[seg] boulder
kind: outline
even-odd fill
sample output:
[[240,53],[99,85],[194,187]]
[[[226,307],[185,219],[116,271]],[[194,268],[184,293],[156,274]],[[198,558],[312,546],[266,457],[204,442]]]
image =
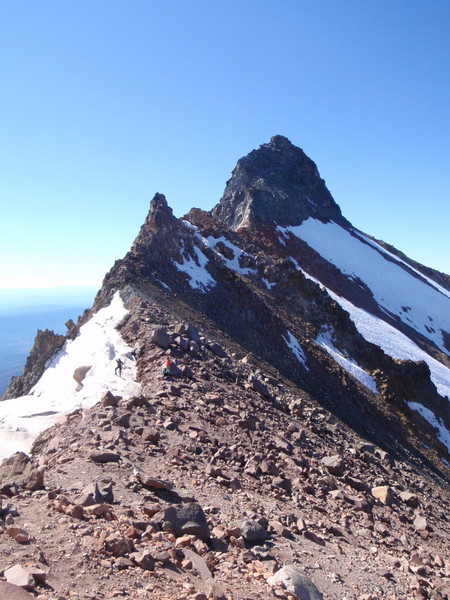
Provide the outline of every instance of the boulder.
[[194,535],[204,541],[209,541],[210,537],[210,532],[205,513],[199,504],[195,503],[190,503],[183,505],[172,505],[160,513],[158,520],[171,523],[172,530],[176,537],[188,534]]
[[303,600],[323,600],[323,596],[314,583],[295,566],[293,565],[287,565],[276,572],[273,576],[268,579],[268,583],[271,585],[275,585],[278,583],[282,583],[287,590]]
[[0,598],[7,600],[31,600],[32,596],[27,592],[23,588],[9,582],[0,581]]
[[118,400],[120,398],[115,396],[111,393],[112,392],[108,390],[103,396],[101,400],[101,405],[104,407],[116,407],[118,404]]
[[345,463],[339,455],[334,455],[332,456],[327,456],[322,459],[322,463],[330,474],[338,476],[342,476],[344,472]]
[[404,491],[399,494],[400,499],[408,506],[412,507],[413,508],[417,508],[419,505],[419,501],[418,497],[414,494],[409,492]]
[[244,519],[237,523],[237,526],[240,530],[240,534],[247,542],[252,543],[262,542],[266,540],[267,536],[267,533],[264,527],[259,523],[253,520],[249,519]]
[[155,569],[155,559],[151,554],[149,550],[144,550],[141,552],[135,552],[130,555],[130,559],[141,568],[145,570],[152,571]]
[[76,368],[73,374],[73,379],[80,385],[81,385],[87,374],[92,367],[89,365],[84,365]]
[[413,524],[416,530],[419,531],[425,531],[429,528],[428,525],[427,521],[425,517],[419,515],[414,519],[414,523]]
[[35,466],[28,455],[22,452],[18,452],[4,460],[0,467],[0,492],[4,493],[9,496],[14,494],[9,492],[20,487],[32,491],[43,489],[44,485],[44,476],[43,471]]
[[156,478],[138,470],[134,470],[134,476],[137,481],[144,487],[149,489],[170,490],[173,488],[172,482],[167,481]]
[[153,330],[152,331],[150,336],[151,342],[167,351],[172,341],[172,338],[164,327],[160,327]]
[[102,464],[110,462],[118,462],[120,459],[120,455],[114,452],[97,450],[93,450],[89,455],[90,460],[94,462]]
[[394,497],[394,493],[393,489],[388,486],[378,486],[371,489],[372,496],[377,499],[384,504],[388,506],[392,505]]
[[110,482],[99,487],[97,482],[93,482],[82,490],[82,495],[78,499],[78,504],[84,506],[88,506],[96,504],[105,503],[112,504],[114,501],[113,484]]
[[19,527],[11,527],[6,530],[7,535],[13,539],[20,544],[25,544],[30,542],[31,538],[30,534],[24,529]]
[[195,342],[200,342],[200,336],[199,332],[197,328],[194,324],[190,323],[188,324],[187,325],[187,330],[186,332],[190,339],[191,340]]
[[213,354],[222,358],[226,358],[227,354],[220,344],[216,342],[212,342],[209,346],[210,349]]
[[[4,571],[4,575],[8,583],[12,584],[15,586],[28,590],[34,590],[36,582],[29,570],[23,567],[19,564],[17,564],[12,567]],[[5,598],[9,598],[7,595]]]

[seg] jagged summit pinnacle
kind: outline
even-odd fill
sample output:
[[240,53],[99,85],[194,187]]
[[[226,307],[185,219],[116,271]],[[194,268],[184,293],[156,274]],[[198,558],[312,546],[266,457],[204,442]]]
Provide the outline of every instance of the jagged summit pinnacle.
[[[179,227],[178,221],[174,215],[172,209],[170,208],[164,195],[160,193],[156,193],[151,201],[149,212],[143,225],[131,248],[132,253],[138,253],[150,245],[152,241],[156,236],[158,240],[163,239],[168,240],[170,235]],[[160,244],[160,240],[156,243]]]
[[344,224],[346,222],[320,176],[316,165],[302,150],[291,143],[288,138],[281,135],[275,135],[269,141],[239,160],[226,187],[222,198],[219,203],[211,212],[214,217],[233,229],[260,224],[299,225],[302,221],[311,216],[325,222],[331,220]]

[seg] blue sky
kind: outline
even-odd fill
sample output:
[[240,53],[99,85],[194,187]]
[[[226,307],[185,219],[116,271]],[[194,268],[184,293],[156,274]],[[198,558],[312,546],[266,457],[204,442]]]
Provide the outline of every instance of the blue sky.
[[237,160],[276,134],[283,134],[313,159],[345,216],[358,228],[393,245],[424,264],[450,273],[450,118],[450,3],[446,0],[281,0],[195,0],[128,0],[37,0],[33,2],[3,0],[0,5],[0,77],[2,81],[0,135],[0,288],[88,285],[100,286],[104,273],[128,251],[144,220],[154,192],[163,192],[178,217],[194,206],[209,210],[218,202]]

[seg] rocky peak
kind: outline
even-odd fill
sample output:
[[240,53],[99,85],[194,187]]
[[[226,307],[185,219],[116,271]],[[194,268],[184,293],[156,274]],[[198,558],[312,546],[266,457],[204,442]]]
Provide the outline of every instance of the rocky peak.
[[325,222],[332,220],[342,224],[348,224],[320,176],[316,164],[299,148],[295,146],[284,136],[276,135],[269,141],[239,160],[226,187],[222,198],[219,203],[211,212],[214,217],[234,230],[244,227],[261,224],[298,225],[310,216]]
[[154,239],[156,235],[159,240],[166,239],[168,235],[173,234],[178,227],[179,229],[179,223],[178,218],[174,217],[172,209],[168,205],[167,201],[164,194],[156,193],[150,204],[150,209],[145,221],[131,249],[131,253],[136,254],[140,254]]

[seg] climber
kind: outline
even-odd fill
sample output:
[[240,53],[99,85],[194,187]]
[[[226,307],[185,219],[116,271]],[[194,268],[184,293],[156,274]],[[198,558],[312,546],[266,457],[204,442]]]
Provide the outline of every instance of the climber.
[[115,360],[117,364],[115,368],[115,372],[116,376],[118,372],[119,377],[121,376],[123,364],[125,363],[119,358]]
[[170,380],[171,376],[171,362],[169,357],[168,356],[165,362],[165,365],[163,369],[163,378],[166,379]]

